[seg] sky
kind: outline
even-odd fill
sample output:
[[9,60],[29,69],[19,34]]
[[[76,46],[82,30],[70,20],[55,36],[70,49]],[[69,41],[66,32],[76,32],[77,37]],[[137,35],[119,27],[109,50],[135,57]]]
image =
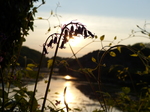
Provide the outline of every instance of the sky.
[[[38,8],[38,12],[35,17],[34,28],[34,32],[30,31],[28,36],[26,37],[26,41],[23,45],[36,50],[41,51],[42,51],[42,46],[45,41],[49,35],[53,34],[54,33],[59,32],[61,31],[56,28],[53,27],[61,24],[62,25],[68,23],[72,21],[79,22],[85,25],[87,29],[91,31],[93,33],[98,36],[98,40],[90,39],[83,39],[82,36],[80,40],[72,40],[71,44],[74,51],[74,52],[78,52],[76,57],[80,57],[88,53],[102,48],[99,38],[100,36],[105,35],[105,38],[102,44],[105,46],[109,45],[109,43],[113,41],[115,36],[118,38],[112,43],[115,45],[120,41],[122,42],[119,44],[132,45],[139,42],[141,42],[146,43],[150,41],[148,38],[144,38],[140,36],[142,34],[136,34],[139,36],[134,37],[127,39],[131,33],[132,30],[136,31],[140,30],[135,26],[138,25],[142,27],[143,27],[145,23],[149,23],[150,21],[150,12],[149,14],[150,9],[149,4],[150,6],[150,0],[46,0],[45,4]],[[72,53],[70,49],[68,44],[67,44],[65,49],[59,49],[58,54],[58,56],[65,57],[71,57]],[[52,10],[54,14],[57,14],[59,18],[51,16],[48,20],[39,20],[36,18],[41,17],[47,19],[50,15]],[[54,53],[55,49],[55,45],[53,49],[48,49],[49,54],[46,56],[51,57],[52,57]],[[51,30],[48,34],[47,31],[50,24]],[[34,4],[37,6],[42,2],[40,1]],[[59,6],[56,11],[56,7],[58,6],[59,4]],[[90,44],[87,46],[85,45]]]

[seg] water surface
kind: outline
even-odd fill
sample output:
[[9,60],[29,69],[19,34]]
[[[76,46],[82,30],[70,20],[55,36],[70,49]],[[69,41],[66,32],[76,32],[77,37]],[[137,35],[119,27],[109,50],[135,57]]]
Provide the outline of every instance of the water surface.
[[[77,85],[85,83],[86,85],[86,82],[80,81],[66,80],[74,77],[68,77],[68,78],[63,76],[59,76],[57,75],[52,77],[50,88],[50,92],[48,94],[47,99],[51,101],[55,106],[56,102],[60,102],[60,104],[56,105],[57,108],[61,108],[65,107],[64,101],[64,97],[66,98],[66,101],[68,105],[71,109],[75,108],[79,108],[82,109],[82,112],[91,112],[95,109],[100,109],[100,104],[96,101],[93,100],[84,95],[81,91],[76,88]],[[44,78],[44,79],[38,82],[36,97],[39,99],[43,97],[45,92],[46,84],[45,82],[49,79],[48,78]],[[31,90],[33,90],[34,86],[32,84],[27,87]],[[67,87],[66,91],[66,95],[64,96],[64,88]],[[110,111],[112,112],[120,112],[113,108],[114,109]],[[52,106],[50,102],[48,101],[47,100],[46,105],[50,105]],[[42,100],[39,100],[39,104],[41,105],[42,104]]]

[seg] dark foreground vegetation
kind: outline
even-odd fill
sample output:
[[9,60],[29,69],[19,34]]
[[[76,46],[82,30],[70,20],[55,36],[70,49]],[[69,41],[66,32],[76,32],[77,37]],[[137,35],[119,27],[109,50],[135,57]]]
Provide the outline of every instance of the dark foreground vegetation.
[[[100,77],[103,82],[111,83],[115,83],[129,85],[133,83],[134,82],[136,83],[141,81],[149,83],[149,74],[146,74],[146,68],[145,63],[150,64],[144,60],[140,59],[140,57],[132,55],[136,52],[139,52],[145,56],[146,57],[148,57],[150,54],[150,48],[144,46],[144,44],[138,43],[131,46],[130,45],[127,47],[121,47],[119,51],[117,48],[113,49],[104,56],[106,57],[102,57],[103,55],[106,51],[98,50],[91,52],[87,54],[82,57],[78,58],[79,62],[81,63],[82,67],[88,69],[89,67],[92,71],[95,77],[98,77],[98,71],[97,64],[100,61],[101,61],[101,70],[100,68],[101,75]],[[67,63],[68,61],[68,69],[67,66],[60,66],[59,69],[60,74],[67,74],[65,73],[72,75],[76,77],[78,77],[83,80],[87,80],[85,76],[79,71],[80,69],[80,67],[77,62],[76,59],[66,59]],[[111,56],[110,53],[111,52],[115,53],[114,56]],[[97,63],[94,62],[93,62],[92,58],[96,59],[96,61]],[[132,51],[129,49],[134,49],[135,51],[134,52]],[[103,58],[102,62],[101,59],[101,58]],[[92,79],[90,80],[95,81],[94,79],[92,80]]]
[[[47,98],[51,81],[51,78],[54,73],[54,67],[59,67],[60,74],[65,74],[67,73],[81,80],[88,81],[90,84],[89,88],[79,87],[77,88],[84,88],[83,92],[90,91],[93,99],[98,99],[100,109],[93,110],[93,112],[108,112],[113,106],[125,112],[150,112],[150,88],[149,83],[150,68],[149,64],[150,56],[150,49],[143,44],[136,44],[132,46],[120,45],[119,44],[112,46],[113,41],[116,40],[116,36],[114,39],[106,49],[102,44],[104,39],[104,35],[99,38],[102,47],[97,50],[90,53],[79,58],[77,58],[70,45],[70,48],[75,58],[75,59],[57,57],[58,48],[64,49],[67,42],[75,36],[82,36],[86,39],[87,38],[94,39],[98,39],[98,36],[94,35],[85,25],[79,22],[75,22],[71,21],[70,23],[63,25],[56,25],[56,27],[60,28],[60,32],[49,35],[43,46],[42,54],[26,47],[22,47],[23,43],[30,30],[34,31],[34,17],[37,12],[38,8],[45,4],[45,0],[41,0],[41,4],[35,6],[33,5],[40,0],[1,0],[0,3],[1,10],[0,11],[0,57],[0,81],[1,85],[0,90],[0,112],[43,112],[46,110],[51,112],[78,111],[83,111],[76,108],[71,109],[69,108],[65,98],[66,94],[66,87],[64,90],[64,107],[58,108],[57,105],[60,101],[56,101],[57,104],[55,104]],[[40,106],[37,97],[36,99],[37,86],[38,82],[41,77],[40,71],[42,67],[47,67],[50,68],[48,72],[48,80],[46,83],[46,91],[44,91],[45,95],[41,98],[43,102]],[[136,26],[139,28],[140,32],[145,38],[149,39],[150,35],[150,32],[146,29],[149,24],[145,23],[143,28]],[[31,80],[31,77],[34,81],[33,82],[35,86],[33,91],[29,91],[27,87],[23,83],[23,79]],[[44,55],[48,54],[48,48],[53,48],[54,43],[56,47],[55,51],[53,58],[49,59]],[[59,22],[59,15],[57,15],[57,8],[60,6],[56,6],[56,14],[52,11],[48,19],[43,19],[41,16],[37,19],[43,20],[47,20],[49,24],[49,18],[52,16],[56,17]],[[136,37],[136,31],[132,31],[131,37]],[[45,105],[47,100],[52,105]],[[48,32],[51,30],[50,25],[49,25]],[[10,88],[13,86],[15,88]],[[115,87],[115,89],[111,88]]]

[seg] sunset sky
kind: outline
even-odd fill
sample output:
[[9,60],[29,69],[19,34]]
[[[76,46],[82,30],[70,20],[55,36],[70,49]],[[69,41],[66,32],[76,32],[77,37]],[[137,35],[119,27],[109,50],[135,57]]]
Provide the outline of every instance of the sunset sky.
[[[95,0],[58,0],[60,1],[52,0],[46,0],[46,4],[43,5],[39,8],[35,18],[41,17],[47,19],[52,11],[55,13],[55,10],[58,4],[60,5],[57,10],[57,14],[60,15],[59,20],[55,17],[51,17],[49,20],[51,28],[51,32],[47,33],[46,33],[49,27],[48,21],[44,20],[35,20],[35,25],[34,32],[30,31],[30,36],[26,37],[26,41],[24,45],[39,51],[42,51],[42,46],[48,36],[53,33],[58,32],[60,31],[53,27],[54,26],[71,22],[71,21],[76,20],[80,22],[85,25],[86,25],[86,28],[98,36],[105,35],[105,39],[104,40],[103,45],[109,45],[110,41],[113,41],[114,36],[117,36],[117,40],[113,42],[115,44],[122,39],[128,38],[130,33],[131,35],[131,29],[136,31],[140,30],[135,26],[138,25],[142,27],[143,27],[144,24],[150,22],[150,0]],[[93,51],[94,50],[101,49],[101,45],[100,42],[94,42],[89,45],[80,51],[77,55],[79,57],[83,56],[83,55]],[[146,38],[138,37],[133,37],[135,38],[128,39],[121,42],[121,44],[129,45],[130,44],[131,45],[138,42],[149,42],[150,40]],[[76,52],[82,48],[82,47],[88,43],[94,41],[91,39],[80,39],[75,45],[71,44],[74,50],[74,52]],[[66,49],[59,49],[58,57],[59,56],[66,57],[71,57],[72,55],[71,51],[68,45],[66,45]],[[48,57],[52,57],[55,49],[55,46],[53,49],[49,49],[48,52],[49,52]],[[38,5],[42,2],[39,2],[34,5]],[[95,41],[99,41],[99,38],[98,39]]]

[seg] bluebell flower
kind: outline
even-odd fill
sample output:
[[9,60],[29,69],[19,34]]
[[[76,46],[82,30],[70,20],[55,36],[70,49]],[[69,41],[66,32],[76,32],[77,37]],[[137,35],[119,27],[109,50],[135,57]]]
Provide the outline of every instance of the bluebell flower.
[[53,38],[52,38],[47,46],[53,48],[52,46],[53,42]]
[[66,43],[63,41],[62,42],[60,47],[61,49],[65,48],[64,44]]

